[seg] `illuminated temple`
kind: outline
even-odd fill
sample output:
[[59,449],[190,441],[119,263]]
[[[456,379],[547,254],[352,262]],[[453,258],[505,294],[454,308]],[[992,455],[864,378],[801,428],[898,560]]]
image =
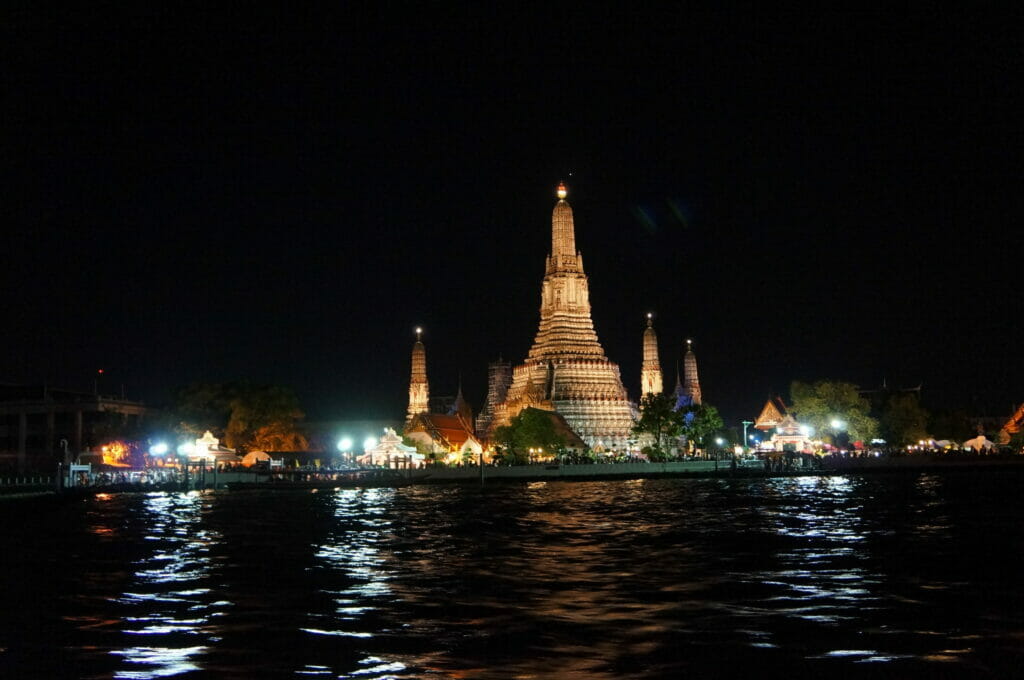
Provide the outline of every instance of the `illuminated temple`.
[[657,342],[657,335],[653,327],[653,314],[647,313],[647,327],[643,334],[643,356],[641,372],[641,398],[651,394],[660,395],[663,391],[663,378],[659,358]]
[[552,244],[542,285],[539,329],[525,362],[514,367],[505,400],[494,407],[492,427],[506,423],[523,409],[529,406],[558,411],[569,425],[588,445],[597,450],[626,448],[634,421],[634,409],[623,386],[618,365],[608,360],[599,341],[592,322],[587,277],[584,272],[582,258],[575,245],[573,212],[566,198],[566,186],[559,185],[557,202],[552,213]]

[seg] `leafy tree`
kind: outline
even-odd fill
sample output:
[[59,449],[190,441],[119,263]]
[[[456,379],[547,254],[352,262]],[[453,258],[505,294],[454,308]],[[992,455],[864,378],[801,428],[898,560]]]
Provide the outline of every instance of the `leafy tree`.
[[426,442],[418,438],[413,438],[403,434],[402,437],[402,443],[407,446],[415,448],[417,452],[426,456],[432,453],[433,447]]
[[811,384],[794,381],[791,386],[792,409],[797,415],[801,423],[813,427],[819,434],[833,432],[832,421],[838,419],[844,422],[844,430],[852,440],[869,441],[878,435],[878,422],[869,415],[870,403],[859,394],[856,386],[849,383],[833,381],[821,381]]
[[704,443],[724,427],[724,423],[716,407],[705,403],[699,405],[690,403],[681,413],[683,421],[682,432],[690,442]]
[[230,385],[210,383],[195,383],[179,390],[175,395],[173,411],[176,420],[175,429],[178,434],[200,436],[206,430],[222,434],[231,414],[231,402],[234,387]]
[[1008,444],[1012,451],[1019,453],[1024,449],[1024,430],[1020,430],[1010,436]]
[[912,394],[895,394],[888,400],[880,420],[880,430],[884,439],[890,444],[902,446],[928,438],[928,412],[922,408],[917,397]]
[[641,416],[632,431],[636,434],[647,434],[654,437],[655,443],[647,454],[653,460],[660,460],[665,452],[663,444],[665,440],[679,437],[683,428],[683,412],[675,409],[675,398],[671,395],[649,393],[642,398],[641,405]]
[[223,435],[226,445],[243,451],[257,449],[280,451],[293,451],[309,449],[309,443],[297,428],[297,423],[305,416],[299,407],[298,398],[291,389],[279,386],[242,383],[195,384],[180,390],[176,396],[174,411],[178,435],[199,436],[206,430]]
[[292,390],[284,387],[270,385],[260,386],[245,385],[236,388],[230,401],[231,413],[224,433],[229,447],[243,450],[261,448],[263,444],[286,447],[281,449],[273,448],[269,450],[293,451],[305,449],[309,445],[296,429],[296,423],[305,416],[299,407],[298,398]]
[[540,409],[526,408],[514,417],[507,426],[501,426],[495,429],[494,440],[504,450],[506,457],[511,456],[517,462],[522,462],[529,448],[540,448],[550,453],[555,453],[565,446],[564,439],[557,433],[549,412]]

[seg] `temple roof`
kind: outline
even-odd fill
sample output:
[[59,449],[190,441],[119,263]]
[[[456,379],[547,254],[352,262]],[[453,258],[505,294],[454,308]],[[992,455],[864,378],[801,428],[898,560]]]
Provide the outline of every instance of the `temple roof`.
[[779,425],[788,413],[788,409],[781,397],[776,395],[770,397],[766,402],[761,412],[755,420],[754,427],[761,430],[769,430]]
[[417,415],[406,429],[406,433],[418,431],[425,431],[435,440],[442,438],[449,446],[460,447],[469,439],[477,440],[472,431],[472,424],[466,422],[462,416],[431,413],[422,413]]

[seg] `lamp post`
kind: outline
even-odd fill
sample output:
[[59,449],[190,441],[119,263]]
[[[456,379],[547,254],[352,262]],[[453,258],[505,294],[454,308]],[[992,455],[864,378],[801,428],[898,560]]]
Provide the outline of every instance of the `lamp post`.
[[353,443],[351,437],[344,436],[338,441],[337,448],[342,455],[342,459],[344,462],[345,457],[348,456],[350,466],[352,462],[350,453]]
[[743,441],[744,453],[748,452],[747,451],[747,428],[754,423],[751,421],[742,420],[743,432]]
[[830,423],[833,436],[833,445],[838,451],[839,433],[846,430],[846,422],[838,418],[833,418]]

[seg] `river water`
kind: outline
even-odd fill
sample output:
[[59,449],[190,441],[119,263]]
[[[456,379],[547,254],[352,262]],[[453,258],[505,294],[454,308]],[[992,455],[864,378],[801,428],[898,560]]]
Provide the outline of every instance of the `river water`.
[[0,502],[5,537],[0,566],[0,677],[109,677],[594,678],[725,677],[833,675],[837,677],[1020,677],[1024,666],[1024,474],[1001,471],[759,479],[560,482],[351,490],[102,495],[94,499]]

